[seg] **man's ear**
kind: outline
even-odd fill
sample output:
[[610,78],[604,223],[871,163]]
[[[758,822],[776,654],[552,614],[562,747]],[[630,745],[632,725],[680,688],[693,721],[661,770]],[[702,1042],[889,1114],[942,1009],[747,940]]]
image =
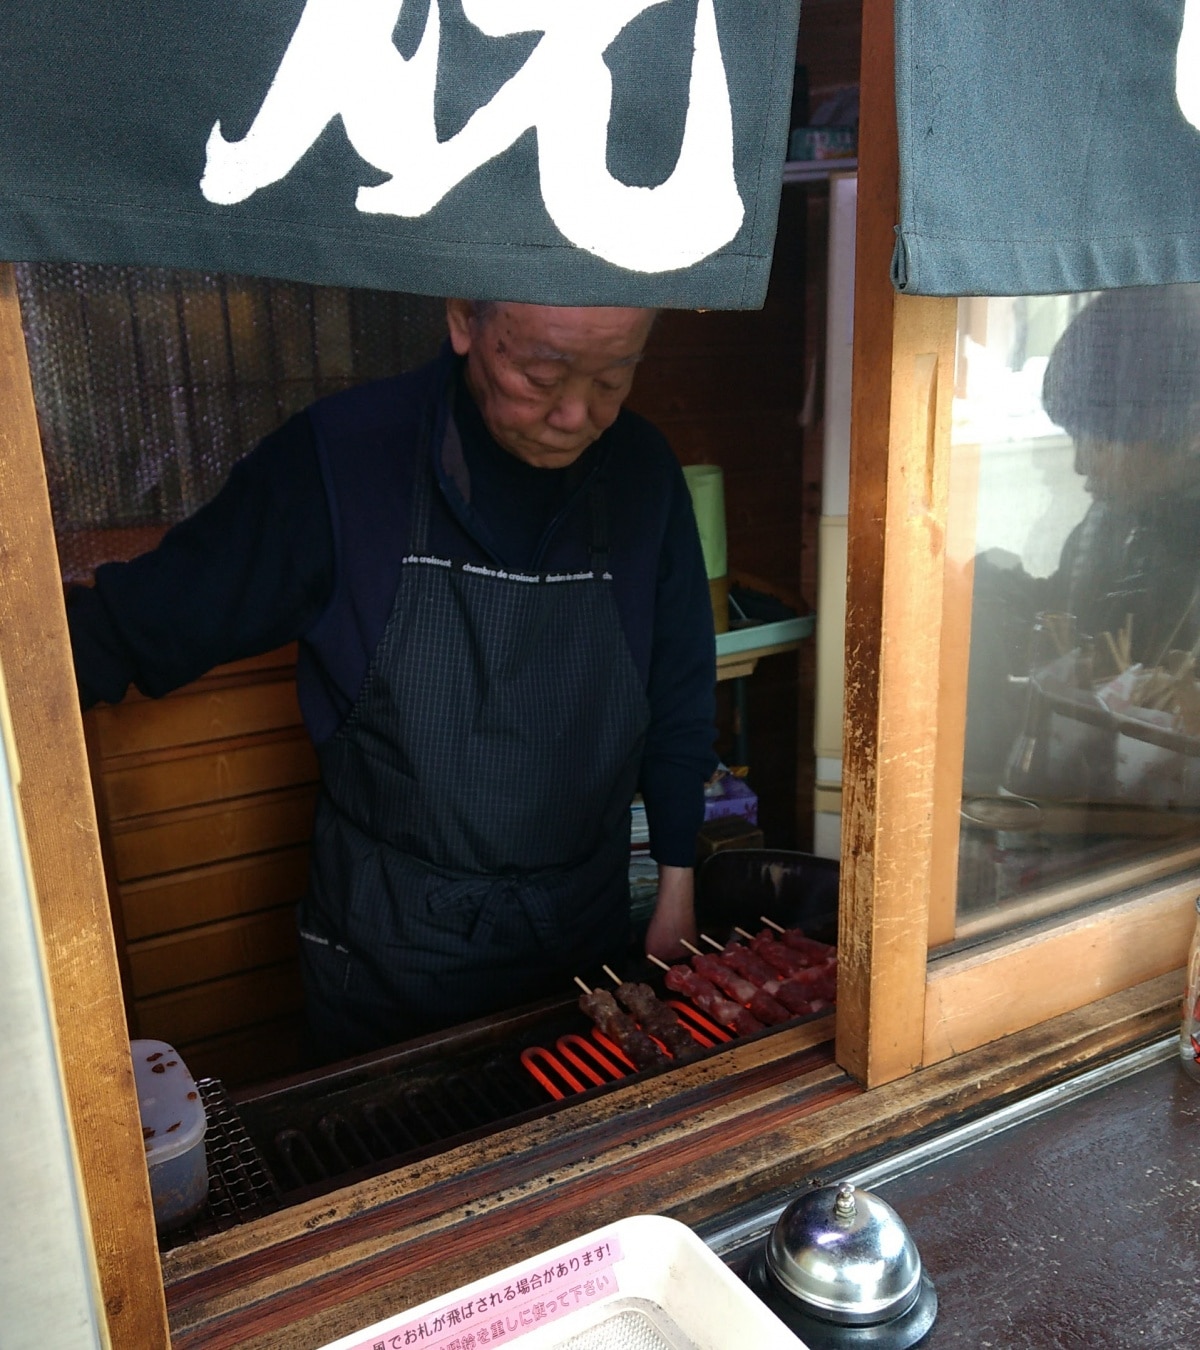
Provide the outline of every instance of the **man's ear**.
[[466,299],[450,298],[446,300],[446,317],[450,340],[455,354],[466,357],[472,344],[472,321],[474,312],[472,303]]

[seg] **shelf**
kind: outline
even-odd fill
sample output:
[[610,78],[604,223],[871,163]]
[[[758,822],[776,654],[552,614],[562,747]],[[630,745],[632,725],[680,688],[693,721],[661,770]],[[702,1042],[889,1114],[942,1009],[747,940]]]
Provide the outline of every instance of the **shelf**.
[[759,658],[796,649],[802,640],[812,634],[815,624],[815,615],[811,614],[768,623],[751,624],[716,635],[717,680],[740,678],[752,673]]
[[845,158],[819,161],[786,161],[783,167],[783,184],[822,181],[828,179],[832,174],[844,172],[856,172],[858,165],[857,158]]

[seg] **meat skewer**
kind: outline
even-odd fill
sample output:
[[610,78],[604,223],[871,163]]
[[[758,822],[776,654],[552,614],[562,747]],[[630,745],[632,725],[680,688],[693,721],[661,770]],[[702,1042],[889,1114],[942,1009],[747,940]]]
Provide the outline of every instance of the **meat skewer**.
[[712,938],[702,934],[702,938],[718,949],[722,960],[784,1006],[792,1015],[807,1015],[814,1011],[813,1000],[819,995],[823,1000],[832,998],[831,983],[836,983],[835,977],[826,976],[823,968],[814,968],[805,974],[820,975],[820,979],[805,980],[790,978],[774,968],[751,949],[732,940],[723,947]]
[[761,921],[778,933],[780,942],[784,945],[811,958],[809,964],[822,963],[830,958],[837,950],[828,944],[809,938],[799,928],[784,928],[765,916],[760,916]]
[[724,961],[739,973],[760,987],[772,992],[768,987],[772,981],[778,982],[780,973],[749,948],[732,940],[723,946],[714,939],[705,934],[701,934],[701,939],[710,943],[716,950],[720,959]]
[[681,963],[670,966],[651,956],[652,961],[664,970],[664,983],[667,988],[686,997],[702,1011],[740,1035],[749,1035],[764,1029],[764,1025],[745,1008],[725,997],[715,985],[700,976],[689,966]]
[[605,965],[604,970],[615,982],[615,998],[640,1024],[643,1030],[663,1044],[674,1059],[681,1060],[693,1057],[698,1053],[700,1047],[689,1031],[685,1028],[671,1008],[661,1001],[650,986],[644,983],[623,981]]
[[[720,958],[780,1003],[793,1015],[807,1015],[814,1011],[812,1005],[814,994],[812,986],[787,977],[772,967],[744,945],[730,941],[721,951]],[[716,946],[714,939],[706,938]]]
[[591,990],[576,976],[576,981],[584,991],[579,1000],[579,1006],[601,1032],[611,1040],[637,1068],[646,1068],[664,1063],[667,1057],[627,1014],[619,1008],[611,993],[603,990]]
[[778,971],[788,977],[807,979],[805,972],[813,970],[823,970],[836,966],[836,949],[825,944],[818,944],[821,953],[803,953],[778,941],[769,930],[763,930],[750,938],[752,950]]
[[709,981],[726,994],[748,1008],[752,1015],[765,1025],[776,1025],[789,1020],[793,1014],[776,999],[739,974],[718,957],[701,952],[686,941],[685,946],[694,953],[691,964],[696,974]]

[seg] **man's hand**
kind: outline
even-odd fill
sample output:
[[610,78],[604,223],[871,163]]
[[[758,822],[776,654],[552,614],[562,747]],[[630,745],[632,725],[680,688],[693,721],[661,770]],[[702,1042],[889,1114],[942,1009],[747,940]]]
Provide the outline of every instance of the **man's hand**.
[[694,871],[690,868],[660,866],[656,906],[646,934],[645,946],[646,954],[670,962],[688,958],[688,951],[682,945],[682,939],[696,943],[697,933],[694,911]]

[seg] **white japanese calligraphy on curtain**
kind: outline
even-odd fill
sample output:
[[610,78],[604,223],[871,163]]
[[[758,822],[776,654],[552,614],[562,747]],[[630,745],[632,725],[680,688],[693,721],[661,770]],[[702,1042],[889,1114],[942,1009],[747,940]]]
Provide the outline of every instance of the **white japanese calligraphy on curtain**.
[[718,39],[713,0],[698,2],[686,122],[678,159],[668,179],[653,188],[621,183],[606,168],[613,82],[603,54],[621,31],[642,12],[670,0],[590,0],[577,5],[554,0],[461,0],[465,18],[490,38],[537,31],[542,35],[525,63],[451,138],[437,140],[434,111],[440,32],[438,0],[431,0],[421,41],[410,59],[403,59],[392,38],[404,0],[309,0],[277,72],[246,137],[236,142],[225,140],[218,120],[209,137],[201,191],[213,203],[234,204],[287,175],[334,117],[340,115],[351,145],[366,161],[392,176],[380,185],[359,187],[355,203],[360,211],[418,218],[433,209],[453,187],[508,148],[530,128],[536,129],[540,192],[550,218],[571,243],[625,269],[649,273],[691,266],[731,241],[745,214],[734,176],[732,115],[726,74]]

